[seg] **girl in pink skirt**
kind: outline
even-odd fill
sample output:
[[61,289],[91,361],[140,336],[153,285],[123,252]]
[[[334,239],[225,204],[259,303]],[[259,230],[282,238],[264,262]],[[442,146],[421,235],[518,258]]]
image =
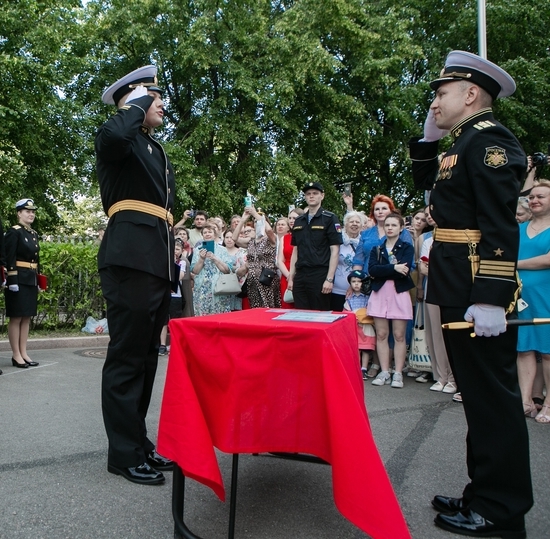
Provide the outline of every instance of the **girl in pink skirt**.
[[[403,388],[402,370],[406,359],[406,329],[408,320],[412,320],[413,316],[411,297],[408,291],[415,286],[409,272],[413,268],[414,254],[414,246],[399,239],[399,235],[404,226],[404,221],[401,215],[397,213],[389,213],[384,222],[384,228],[386,235],[386,239],[382,245],[371,250],[369,261],[369,273],[373,279],[372,284],[372,291],[369,301],[369,314],[374,318],[376,333],[376,348],[381,367],[381,371],[373,381],[373,385],[380,386],[391,383],[391,387],[398,388]],[[395,367],[393,380],[390,375],[390,351],[388,343],[390,320],[392,321],[392,331],[394,339],[394,357]]]

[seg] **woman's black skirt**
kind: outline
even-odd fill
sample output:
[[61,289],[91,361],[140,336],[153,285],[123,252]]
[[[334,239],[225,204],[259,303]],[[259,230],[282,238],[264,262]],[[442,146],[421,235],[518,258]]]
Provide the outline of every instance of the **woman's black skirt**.
[[19,284],[19,292],[12,292],[6,286],[5,293],[6,315],[8,317],[26,317],[35,316],[37,313],[37,307],[38,287],[35,285],[32,286]]

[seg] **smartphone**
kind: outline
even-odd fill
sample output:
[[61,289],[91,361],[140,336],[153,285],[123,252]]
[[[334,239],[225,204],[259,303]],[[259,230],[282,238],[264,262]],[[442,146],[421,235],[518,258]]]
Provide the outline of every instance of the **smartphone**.
[[351,196],[351,189],[352,185],[351,182],[349,182],[344,184],[344,195],[347,196]]
[[407,227],[411,226],[412,222],[412,216],[406,216],[405,219],[405,227]]
[[214,240],[209,240],[207,241],[203,241],[203,246],[201,247],[205,249],[209,252],[215,253],[214,252],[214,244],[215,244]]
[[252,200],[251,196],[248,196],[244,197],[244,206],[247,207],[253,206],[252,205]]
[[196,210],[192,209],[190,209],[189,212],[189,216],[190,218],[194,218],[196,213]]

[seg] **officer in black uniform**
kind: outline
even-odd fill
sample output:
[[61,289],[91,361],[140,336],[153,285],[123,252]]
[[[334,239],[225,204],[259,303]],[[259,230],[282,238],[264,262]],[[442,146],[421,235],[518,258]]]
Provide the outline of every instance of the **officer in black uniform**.
[[167,317],[170,300],[170,283],[173,271],[173,235],[171,231],[175,184],[173,170],[161,144],[153,137],[154,129],[162,124],[164,113],[161,90],[157,85],[155,66],[146,66],[129,74],[112,85],[103,95],[103,102],[117,105],[118,111],[97,132],[95,143],[98,176],[103,207],[110,219],[99,249],[98,264],[103,294],[106,300],[110,340],[102,378],[102,407],[105,426],[109,442],[108,471],[140,484],[158,484],[166,479],[160,470],[170,470],[173,464],[156,453],[154,445],[148,438],[145,422],[157,366],[161,329]]
[[16,203],[18,223],[7,230],[5,237],[5,242],[7,277],[7,286],[5,290],[6,314],[10,319],[8,327],[8,334],[12,355],[12,365],[19,368],[27,368],[31,366],[36,366],[40,363],[31,360],[27,353],[27,343],[30,326],[31,318],[37,314],[38,282],[37,277],[39,269],[39,249],[38,234],[31,227],[35,217],[36,206],[31,198],[23,198]]
[[[449,54],[440,77],[430,85],[437,92],[425,125],[424,139],[409,142],[416,186],[430,191],[430,212],[437,225],[430,257],[430,276],[426,301],[440,306],[442,322],[473,321],[476,336],[471,338],[469,329],[443,331],[451,366],[461,392],[468,426],[467,445],[467,463],[470,480],[459,499],[437,495],[431,503],[440,513],[435,520],[436,525],[448,531],[475,537],[506,537],[517,539],[526,537],[524,516],[533,504],[529,460],[528,438],[516,370],[516,350],[517,330],[506,326],[505,312],[512,309],[517,286],[515,275],[519,243],[519,235],[515,215],[517,200],[527,163],[525,154],[515,136],[494,118],[491,107],[494,99],[511,95],[516,88],[513,79],[498,66],[473,54],[455,50]],[[438,161],[438,140],[450,131],[453,141],[451,149]]]
[[288,288],[293,291],[295,308],[327,311],[331,309],[330,297],[333,288],[334,276],[338,263],[339,247],[343,242],[340,223],[336,215],[322,208],[321,204],[324,197],[324,188],[319,182],[310,182],[303,189],[308,207],[307,211],[296,219],[292,232],[291,243],[294,247],[291,259],[290,275],[288,281]]

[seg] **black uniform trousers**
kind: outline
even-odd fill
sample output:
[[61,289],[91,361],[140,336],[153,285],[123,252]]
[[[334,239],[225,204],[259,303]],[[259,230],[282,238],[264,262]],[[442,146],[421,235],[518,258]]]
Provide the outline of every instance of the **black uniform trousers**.
[[[467,468],[471,482],[464,488],[463,497],[470,508],[492,522],[511,528],[524,528],[524,516],[533,504],[530,470],[528,434],[517,376],[517,328],[509,326],[506,332],[496,337],[470,337],[471,330],[444,330],[444,338],[452,370],[463,398],[463,404],[468,427],[467,443]],[[464,321],[465,308],[445,307],[441,306],[441,323]]]
[[120,266],[108,266],[100,271],[102,291],[106,301],[110,340],[102,375],[102,411],[109,444],[108,463],[118,467],[135,467],[145,462],[147,454],[154,449],[154,444],[148,439],[145,421],[151,397],[157,366],[161,329],[166,322],[170,301],[170,281],[145,272]]
[[331,294],[323,294],[322,290],[324,282],[327,276],[328,267],[303,267],[296,270],[293,282],[293,286],[294,308],[299,309],[327,311],[331,311]]

